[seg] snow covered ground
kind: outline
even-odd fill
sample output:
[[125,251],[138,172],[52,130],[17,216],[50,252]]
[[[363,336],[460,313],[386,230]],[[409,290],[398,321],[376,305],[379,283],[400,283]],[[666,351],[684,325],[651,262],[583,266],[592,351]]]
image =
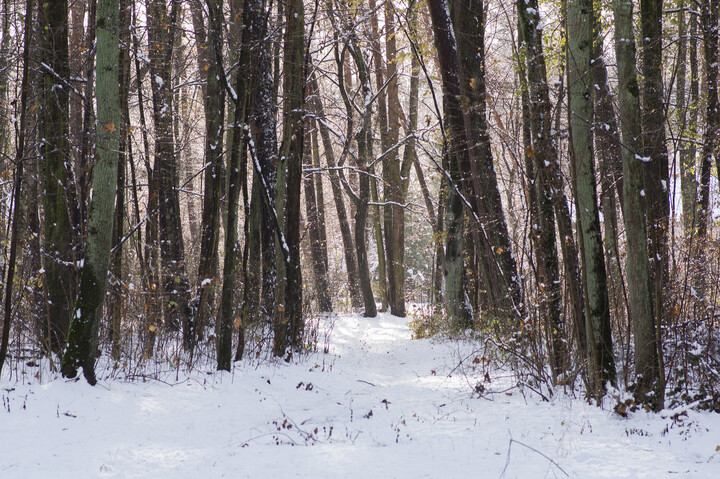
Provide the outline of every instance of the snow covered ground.
[[[483,399],[472,394],[473,387],[485,377],[481,360],[473,371],[473,344],[412,339],[405,320],[382,314],[373,320],[351,315],[334,318],[328,355],[320,352],[294,362],[238,362],[233,372],[195,371],[174,382],[101,380],[96,387],[60,378],[0,382],[0,478],[253,478],[296,477],[319,478],[614,478],[719,478],[720,470],[720,415],[679,410],[653,414],[638,411],[623,419],[612,411],[613,403],[602,409],[562,395],[546,403],[532,393],[521,394],[506,373],[491,370]],[[460,358],[466,358],[467,368],[457,368]]]

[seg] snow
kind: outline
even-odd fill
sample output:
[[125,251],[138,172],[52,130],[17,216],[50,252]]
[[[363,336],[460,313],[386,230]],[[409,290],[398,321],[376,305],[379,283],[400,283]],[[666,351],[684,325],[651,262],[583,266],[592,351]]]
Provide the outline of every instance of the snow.
[[[602,409],[560,393],[546,403],[532,392],[518,390],[512,373],[489,366],[477,341],[412,340],[407,320],[382,314],[372,320],[356,315],[323,318],[318,331],[320,352],[297,358],[290,362],[252,359],[236,363],[232,373],[216,373],[210,366],[183,373],[164,363],[157,379],[127,381],[111,368],[101,371],[98,386],[90,387],[83,380],[67,381],[44,369],[26,365],[21,381],[9,380],[7,367],[0,383],[0,476],[6,479],[35,477],[182,478],[214,477],[389,478],[516,478],[705,478],[716,477],[720,468],[720,415],[679,408],[656,414],[637,411],[624,418],[614,413],[611,399]],[[482,383],[482,397],[473,391]]]

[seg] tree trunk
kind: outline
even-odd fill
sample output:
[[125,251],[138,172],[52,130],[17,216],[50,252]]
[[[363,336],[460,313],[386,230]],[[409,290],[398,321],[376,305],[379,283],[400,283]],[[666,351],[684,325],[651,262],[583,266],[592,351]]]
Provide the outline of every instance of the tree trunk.
[[[386,151],[390,148],[388,121],[387,88],[384,88],[385,80],[385,63],[383,59],[376,5],[375,0],[368,0],[368,6],[370,13],[370,31],[372,51],[372,57],[375,70],[375,85],[378,92],[376,101],[377,105],[376,117],[380,136],[380,145],[381,153]],[[389,278],[386,260],[387,256],[385,250],[386,243],[390,241],[391,218],[387,212],[388,207],[382,208],[376,204],[373,208],[373,221],[378,259],[378,294],[381,305],[381,312],[387,311],[389,307],[388,283]],[[371,181],[371,195],[373,203],[379,203],[379,195],[376,177],[372,176]],[[383,183],[387,191],[387,174],[386,161],[383,161]]]
[[585,260],[586,321],[590,386],[592,395],[599,401],[604,394],[607,382],[614,383],[616,375],[613,353],[607,292],[606,275],[597,201],[592,136],[590,125],[592,106],[589,88],[592,83],[590,67],[592,44],[592,24],[593,6],[591,0],[573,0],[568,3],[568,75],[571,145],[575,159],[577,200],[583,243],[582,248]]
[[[405,317],[404,260],[404,228],[405,224],[403,202],[403,179],[401,175],[401,161],[395,149],[383,159],[383,174],[385,181],[384,199],[386,203],[384,221],[385,225],[385,244],[387,263],[388,285],[388,301],[390,306],[391,314],[401,317]],[[396,36],[394,16],[394,7],[392,2],[385,2],[385,35],[387,79],[388,83],[387,87],[387,147],[383,149],[382,155],[398,142],[400,126],[399,113],[401,108],[399,98]]]
[[131,15],[128,6],[128,0],[119,0],[119,49],[118,74],[120,110],[121,114],[117,178],[115,216],[113,231],[113,250],[111,260],[111,297],[108,305],[112,315],[109,331],[109,336],[112,347],[112,356],[115,361],[120,360],[121,334],[121,324],[124,307],[124,293],[122,288],[123,262],[123,251],[122,240],[124,235],[125,211],[126,164],[133,161],[131,154],[131,146],[129,106],[130,71],[130,29]]
[[207,63],[201,70],[201,76],[206,79],[205,97],[204,102],[205,124],[204,192],[201,229],[200,256],[198,274],[198,292],[199,300],[197,308],[195,337],[190,339],[194,342],[202,338],[204,329],[210,322],[213,312],[213,306],[217,282],[218,249],[220,233],[220,206],[224,177],[222,173],[224,120],[225,114],[225,90],[220,83],[222,59],[218,56],[222,51],[223,0],[206,0],[209,13],[206,43],[205,47]]
[[[698,223],[697,213],[698,209],[697,204],[698,187],[696,169],[696,146],[694,141],[688,141],[680,152],[681,191],[683,208],[683,221],[686,237],[690,237]],[[688,60],[690,64],[690,93],[689,104],[681,111],[689,113],[687,121],[681,123],[686,126],[685,136],[693,140],[697,137],[697,120],[699,108],[699,81],[697,47],[698,41],[697,37],[698,21],[696,13],[690,10],[688,20],[690,27]],[[677,108],[680,109],[680,103]]]
[[591,65],[594,86],[591,90],[593,98],[593,137],[598,159],[601,197],[600,202],[603,219],[603,239],[608,280],[608,290],[612,316],[619,319],[625,317],[626,295],[618,244],[619,232],[618,225],[616,191],[622,207],[622,172],[621,143],[610,90],[607,79],[607,69],[604,59],[603,32],[595,9],[592,16],[593,46]]
[[[359,47],[359,40],[352,34],[346,45],[355,62],[357,68],[364,106],[358,130],[355,136],[357,143],[357,165],[358,171],[359,193],[353,200],[356,208],[355,219],[355,243],[360,284],[364,306],[364,317],[377,317],[377,309],[371,283],[367,253],[366,227],[370,197],[370,176],[372,168],[370,167],[371,119],[372,104],[369,100],[372,96],[367,67]],[[341,77],[339,82],[346,105],[348,100],[343,81]],[[346,181],[346,188],[351,190]],[[346,107],[349,113],[351,109]]]
[[[665,131],[665,104],[663,96],[662,57],[662,20],[663,0],[640,0],[642,51],[642,75],[644,79],[642,101],[642,111],[643,157],[648,163],[645,172],[645,189],[647,197],[646,211],[648,219],[648,250],[651,280],[653,284],[653,294],[656,331],[659,340],[662,329],[661,325],[666,315],[664,297],[669,280],[668,259],[668,243],[670,206],[669,193],[669,165]],[[662,350],[661,343],[657,344],[658,361],[662,364]],[[658,380],[664,382],[664,368],[660,367]]]
[[282,357],[289,346],[295,349],[300,348],[304,326],[302,311],[302,280],[300,262],[300,189],[302,174],[302,162],[305,134],[304,130],[305,80],[304,6],[302,0],[293,0],[286,3],[283,73],[284,102],[283,107],[283,138],[280,155],[277,196],[278,200],[276,205],[281,230],[285,233],[286,242],[278,245],[289,250],[290,263],[286,265],[284,260],[278,263],[278,287],[276,295],[277,305],[274,318],[274,354]]
[[626,267],[628,280],[629,314],[634,334],[635,350],[635,379],[634,394],[637,400],[651,404],[657,407],[662,404],[662,391],[657,389],[660,384],[657,357],[657,347],[647,248],[647,238],[644,198],[644,170],[646,163],[640,155],[642,140],[639,91],[636,69],[635,38],[633,30],[633,4],[624,0],[613,0],[615,27],[615,49],[618,66],[618,89],[620,121],[623,145],[622,151],[624,187],[624,217],[627,240],[627,252]]
[[97,163],[93,169],[93,194],[88,215],[88,233],[78,298],[76,302],[68,336],[68,344],[62,360],[62,372],[64,377],[76,377],[78,367],[82,367],[85,378],[93,386],[96,382],[94,367],[99,328],[105,295],[106,281],[112,238],[116,190],[117,186],[118,150],[121,131],[121,119],[118,78],[119,46],[119,0],[99,0],[97,11],[97,73],[96,78],[97,106],[97,120],[95,129]]
[[[485,282],[491,309],[490,314],[502,319],[519,319],[524,317],[523,295],[513,256],[489,150],[489,144],[482,128],[478,128],[471,122],[484,121],[484,112],[471,119],[462,103],[463,99],[470,101],[464,90],[472,81],[462,78],[453,28],[445,0],[432,0],[429,4],[444,89],[451,155],[456,155],[463,182],[462,192],[467,193],[471,208],[471,224],[474,230],[474,241],[481,252],[479,256],[484,270],[481,275]],[[484,86],[481,72],[475,80],[475,88],[482,90]]]
[[247,14],[251,15],[250,26],[251,43],[259,42],[262,46],[256,52],[254,67],[253,117],[251,130],[254,134],[255,158],[254,165],[260,185],[261,227],[262,261],[261,317],[264,324],[271,324],[273,320],[273,312],[276,304],[275,293],[277,280],[275,214],[275,195],[277,184],[277,169],[278,151],[276,133],[276,116],[277,106],[275,101],[270,46],[267,36],[267,13],[265,3],[261,0],[249,0]]
[[557,249],[556,245],[553,188],[550,171],[551,167],[557,163],[557,155],[551,135],[551,112],[544,58],[541,42],[541,36],[535,27],[539,22],[537,3],[531,0],[526,5],[518,3],[519,35],[527,62],[527,97],[530,117],[531,143],[526,146],[531,149],[525,153],[532,161],[532,171],[534,175],[530,179],[532,186],[535,190],[534,198],[535,206],[532,237],[535,244],[537,283],[540,301],[540,317],[546,330],[553,373],[556,376],[562,373],[567,362],[563,340],[564,325],[562,320],[560,280]]
[[[240,245],[238,239],[238,214],[240,191],[247,191],[247,122],[249,97],[246,76],[241,73],[250,69],[249,28],[242,28],[242,41],[239,47],[238,70],[235,82],[234,120],[230,146],[231,149],[227,164],[228,185],[227,216],[225,235],[225,255],[223,267],[223,284],[216,328],[217,334],[217,369],[230,371],[231,367],[233,326],[237,326],[239,331],[237,360],[241,358],[245,340],[244,331],[246,325],[242,316],[238,315],[239,322],[235,320],[235,294]],[[216,58],[216,69],[221,67],[220,59]],[[249,27],[247,15],[244,19],[244,26]],[[246,299],[249,286],[246,282],[245,287]],[[246,268],[246,257],[243,263]]]
[[165,307],[165,317],[171,329],[183,328],[184,345],[188,349],[194,334],[194,321],[190,306],[190,290],[185,261],[185,250],[181,224],[181,214],[179,204],[176,156],[173,134],[172,67],[171,59],[174,40],[174,33],[179,5],[177,0],[172,1],[172,9],[168,13],[164,0],[152,0],[148,6],[148,37],[150,52],[150,70],[153,99],[153,117],[155,125],[155,164],[153,174],[158,190],[159,222],[158,234],[160,246],[164,292],[167,297]]
[[47,293],[47,321],[43,328],[43,342],[48,350],[61,354],[65,346],[70,320],[72,306],[75,296],[77,276],[75,254],[73,250],[74,238],[70,219],[66,188],[73,188],[67,183],[72,176],[69,167],[68,118],[68,101],[69,89],[66,82],[69,75],[67,25],[68,15],[67,0],[51,0],[40,5],[38,16],[40,38],[38,55],[41,62],[50,68],[41,68],[41,109],[38,135],[43,140],[39,148],[41,157],[44,162],[43,201],[45,232],[45,282]]

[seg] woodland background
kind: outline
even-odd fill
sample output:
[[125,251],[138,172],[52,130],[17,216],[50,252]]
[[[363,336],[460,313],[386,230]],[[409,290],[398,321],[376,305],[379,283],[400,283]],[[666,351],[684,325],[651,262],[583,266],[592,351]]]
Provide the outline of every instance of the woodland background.
[[358,310],[373,318],[380,309],[405,317],[408,303],[424,304],[409,319],[416,336],[474,334],[494,341],[527,385],[551,395],[556,388],[577,389],[599,400],[610,385],[626,388],[635,398],[618,407],[661,409],[668,399],[720,410],[719,382],[717,177],[720,142],[718,0],[566,1],[353,1],[176,0],[2,1],[0,49],[0,144],[3,298],[1,361],[17,374],[18,366],[47,354],[69,378],[82,371],[92,385],[99,355],[121,367],[167,360],[192,368],[199,361],[214,361],[221,370],[248,354],[288,357],[319,346],[313,318],[332,311]]

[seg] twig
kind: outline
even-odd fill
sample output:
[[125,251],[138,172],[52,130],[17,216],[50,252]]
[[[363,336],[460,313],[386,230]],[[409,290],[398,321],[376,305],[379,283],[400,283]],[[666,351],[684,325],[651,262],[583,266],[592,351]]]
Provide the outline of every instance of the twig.
[[569,477],[569,475],[559,464],[549,457],[540,451],[526,444],[519,441],[515,440],[511,437],[508,445],[508,449],[506,462],[503,470],[500,476],[500,479],[504,477],[508,467],[510,463],[510,455],[512,444],[516,443],[540,455],[549,461],[553,465],[559,469],[562,473]]

